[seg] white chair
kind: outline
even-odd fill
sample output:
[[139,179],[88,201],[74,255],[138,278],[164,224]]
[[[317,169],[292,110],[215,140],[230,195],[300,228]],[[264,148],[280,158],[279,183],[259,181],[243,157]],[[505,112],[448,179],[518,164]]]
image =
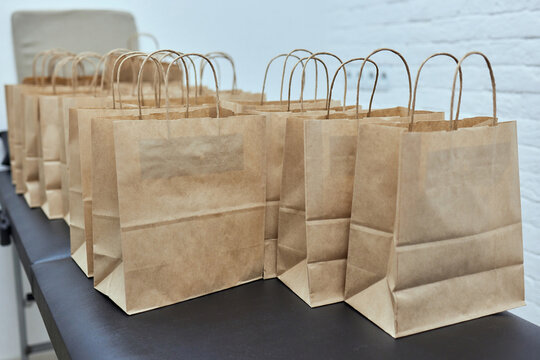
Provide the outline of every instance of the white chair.
[[91,51],[103,54],[114,48],[125,48],[130,45],[132,49],[138,49],[138,39],[132,35],[138,33],[133,15],[127,12],[106,10],[70,10],[68,11],[20,11],[12,13],[12,25],[13,45],[18,78],[19,82],[32,74],[32,64],[34,56],[41,51],[56,48],[60,48],[76,53],[84,51]]

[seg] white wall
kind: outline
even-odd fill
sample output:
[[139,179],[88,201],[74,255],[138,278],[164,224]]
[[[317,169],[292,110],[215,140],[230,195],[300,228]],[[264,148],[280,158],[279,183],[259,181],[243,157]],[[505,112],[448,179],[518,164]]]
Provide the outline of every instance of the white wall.
[[[237,62],[239,88],[259,92],[266,62],[273,56],[297,47],[335,52],[343,58],[364,56],[378,47],[391,47],[401,51],[409,62],[413,75],[423,59],[434,52],[447,51],[459,57],[469,50],[482,50],[491,58],[497,82],[498,115],[501,120],[518,120],[519,149],[525,255],[526,307],[516,310],[516,314],[540,325],[540,118],[540,27],[537,20],[540,16],[540,2],[531,0],[503,1],[431,0],[295,1],[274,0],[265,2],[249,1],[167,1],[163,0],[147,1],[28,1],[5,0],[0,3],[0,35],[4,51],[0,53],[0,83],[12,83],[16,80],[11,41],[10,16],[14,10],[33,9],[110,8],[130,10],[135,16],[139,30],[156,34],[162,48],[204,52],[219,50],[229,52]],[[448,111],[454,66],[446,59],[437,59],[427,65],[419,86],[418,107]],[[490,86],[486,69],[480,60],[472,58],[464,66],[464,94],[462,110],[464,115],[489,115],[491,110]],[[407,103],[407,85],[402,65],[388,55],[376,55],[376,59],[387,76],[375,100],[375,107],[392,106]],[[0,334],[15,334],[14,301],[9,276],[11,272],[10,249],[0,248]],[[16,357],[18,347],[13,340],[0,336],[0,360]],[[279,83],[277,66],[270,78],[270,97],[277,97]],[[366,105],[367,95],[364,90],[361,95],[361,104]],[[148,50],[153,46],[146,40],[142,46]],[[5,128],[5,118],[0,116],[0,128]],[[0,107],[5,107],[2,93]]]
[[[360,4],[351,1],[339,0],[334,3],[334,9],[327,21],[335,25],[328,40],[339,54],[346,58],[366,54],[379,47],[389,47],[397,49],[404,55],[415,75],[421,62],[432,53],[444,51],[452,53],[459,57],[472,50],[482,51],[490,58],[496,77],[498,116],[501,121],[517,120],[521,187],[526,296],[527,305],[512,312],[540,325],[540,117],[540,27],[538,23],[540,16],[540,1],[482,1],[460,0],[449,1],[415,0],[404,1],[388,0],[363,0]],[[428,63],[422,72],[418,93],[418,107],[449,112],[452,79],[455,67],[450,59],[440,58]],[[473,56],[466,61],[463,68],[464,86],[462,109],[464,115],[491,115],[491,88],[488,72],[483,60]],[[378,54],[373,58],[388,74],[388,91],[377,93],[374,106],[381,107],[407,103],[407,85],[404,69],[398,58],[387,55]],[[362,96],[367,101],[367,93]]]

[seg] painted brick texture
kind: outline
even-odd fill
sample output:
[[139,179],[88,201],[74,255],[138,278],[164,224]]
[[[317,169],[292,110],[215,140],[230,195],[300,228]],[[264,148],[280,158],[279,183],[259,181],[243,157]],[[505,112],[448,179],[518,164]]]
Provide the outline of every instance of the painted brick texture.
[[[540,326],[540,27],[537,22],[540,17],[540,1],[472,1],[468,0],[444,1],[416,0],[403,1],[389,0],[366,0],[359,2],[341,0],[333,3],[329,23],[336,25],[329,29],[329,42],[335,52],[346,58],[363,56],[380,47],[389,47],[400,51],[408,61],[413,77],[423,59],[435,52],[450,52],[459,58],[469,51],[476,50],[484,52],[490,59],[494,70],[497,87],[498,116],[500,120],[516,120],[518,124],[518,135],[523,227],[526,297],[527,306],[513,312]],[[455,68],[450,59],[440,58],[433,60],[424,67],[419,85],[417,107],[449,112],[452,79]],[[487,70],[481,57],[471,57],[464,64],[464,88],[461,112],[464,116],[491,115],[491,87]],[[399,59],[388,54],[378,54],[373,58],[387,75],[387,88],[376,95],[374,106],[380,107],[407,104],[407,85],[404,68]],[[368,93],[364,89],[359,97],[367,106]]]

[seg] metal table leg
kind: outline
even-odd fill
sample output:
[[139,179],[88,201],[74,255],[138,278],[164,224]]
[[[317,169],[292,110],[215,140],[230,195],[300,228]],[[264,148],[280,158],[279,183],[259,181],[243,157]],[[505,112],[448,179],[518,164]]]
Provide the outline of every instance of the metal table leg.
[[27,351],[28,345],[25,308],[26,306],[26,299],[24,299],[23,294],[22,278],[18,254],[15,245],[12,245],[13,263],[15,282],[15,287],[17,307],[17,313],[19,328],[20,350],[22,360],[28,360],[28,353]]
[[[21,267],[17,250],[9,233],[9,223],[7,223],[8,226],[2,226],[3,240],[2,245],[7,245],[6,236],[12,244],[13,266],[14,272],[15,292],[17,308],[17,315],[19,327],[20,352],[22,360],[28,360],[29,355],[38,352],[47,351],[53,349],[52,344],[48,342],[36,344],[28,345],[26,318],[26,313],[25,309],[33,303],[33,298],[31,294],[24,296],[23,283]],[[2,221],[2,225],[6,225],[5,218]]]

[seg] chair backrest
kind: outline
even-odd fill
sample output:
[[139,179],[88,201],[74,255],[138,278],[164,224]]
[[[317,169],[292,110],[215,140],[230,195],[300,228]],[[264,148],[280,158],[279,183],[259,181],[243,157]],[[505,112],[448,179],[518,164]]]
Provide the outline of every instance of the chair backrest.
[[129,44],[134,49],[138,49],[138,40],[132,36],[137,33],[134,16],[128,12],[104,10],[70,10],[68,11],[20,11],[12,13],[12,28],[14,52],[18,79],[20,83],[24,78],[32,75],[32,64],[34,56],[41,51],[53,48],[60,48],[77,53],[83,51],[92,51],[103,54],[114,48],[126,48]]

